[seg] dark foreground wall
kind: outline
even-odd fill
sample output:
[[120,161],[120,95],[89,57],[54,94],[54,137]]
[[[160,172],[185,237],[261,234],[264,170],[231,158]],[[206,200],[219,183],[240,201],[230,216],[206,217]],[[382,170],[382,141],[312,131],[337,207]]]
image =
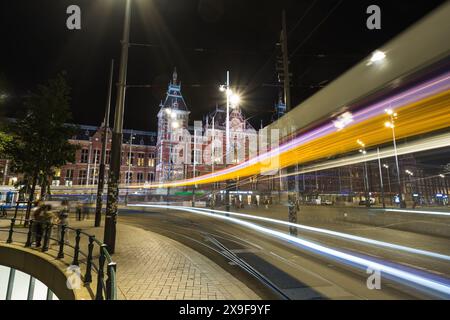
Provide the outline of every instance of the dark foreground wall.
[[0,264],[9,267],[19,270],[30,275],[44,283],[60,300],[74,300],[75,296],[73,290],[68,289],[66,285],[66,274],[61,270],[64,270],[64,265],[58,261],[50,261],[47,257],[41,256],[37,253],[26,249],[10,245],[2,245],[0,247]]

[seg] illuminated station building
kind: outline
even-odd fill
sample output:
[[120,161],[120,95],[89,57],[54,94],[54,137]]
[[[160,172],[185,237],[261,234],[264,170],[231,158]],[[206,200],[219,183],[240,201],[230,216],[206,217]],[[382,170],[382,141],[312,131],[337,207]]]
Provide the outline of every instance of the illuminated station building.
[[[167,195],[167,190],[163,188],[144,188],[167,182],[180,181],[213,173],[244,162],[260,153],[252,142],[257,141],[256,146],[258,150],[259,143],[258,132],[245,118],[239,106],[230,109],[230,147],[226,147],[226,108],[218,105],[200,121],[195,121],[191,126],[189,122],[190,112],[181,92],[181,84],[175,69],[169,84],[166,96],[159,106],[157,133],[140,131],[124,130],[122,150],[121,187],[142,187],[146,194]],[[360,164],[307,173],[280,179],[278,171],[263,175],[231,180],[205,185],[197,185],[194,192],[209,196],[212,190],[221,200],[225,195],[225,190],[229,188],[232,199],[239,198],[242,203],[254,203],[269,198],[274,201],[286,199],[286,191],[297,192],[305,203],[316,204],[361,204],[366,197],[364,164]],[[52,194],[66,189],[95,190],[98,178],[102,140],[102,127],[80,125],[78,133],[70,139],[71,143],[79,145],[74,161],[56,169],[52,182]],[[415,200],[419,205],[449,205],[450,184],[448,174],[443,176],[444,171],[450,173],[450,164],[446,170],[439,168],[429,168],[426,163],[418,162],[414,154],[399,156],[401,170],[402,194],[410,206]],[[368,161],[367,166],[367,182],[371,199],[379,206],[382,201],[380,180],[384,181],[385,201],[387,205],[395,204],[398,189],[395,166],[392,158],[382,162],[382,180],[377,161]],[[7,202],[12,193],[17,193],[13,187],[22,178],[11,171],[8,160],[0,158],[0,176],[2,180],[0,191],[0,202]],[[275,106],[273,122],[285,115],[286,107],[281,96]],[[170,196],[193,194],[193,187],[169,189]],[[107,175],[109,170],[110,138],[107,147]],[[302,164],[295,168],[301,170]]]

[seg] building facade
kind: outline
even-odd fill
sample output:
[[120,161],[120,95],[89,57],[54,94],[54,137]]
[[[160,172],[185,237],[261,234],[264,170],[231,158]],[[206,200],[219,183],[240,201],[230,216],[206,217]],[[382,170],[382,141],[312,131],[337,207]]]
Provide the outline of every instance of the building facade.
[[169,84],[165,100],[160,105],[160,110],[158,114],[158,127],[156,180],[162,182],[187,179],[220,170],[232,165],[241,163],[249,159],[253,154],[257,155],[257,143],[251,144],[251,140],[257,142],[258,133],[244,117],[241,109],[237,106],[230,111],[230,147],[226,146],[226,109],[218,106],[201,121],[194,121],[194,126],[189,125],[190,112],[181,92],[181,87],[176,69]]

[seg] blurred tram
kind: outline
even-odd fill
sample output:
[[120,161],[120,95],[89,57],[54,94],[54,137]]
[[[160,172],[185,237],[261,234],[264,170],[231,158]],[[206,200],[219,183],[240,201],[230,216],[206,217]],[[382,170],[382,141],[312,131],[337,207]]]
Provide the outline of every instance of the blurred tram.
[[267,129],[279,129],[282,137],[287,140],[302,133],[309,131],[332,119],[338,119],[340,115],[362,109],[367,105],[399,93],[427,80],[435,78],[450,71],[450,2],[446,2],[415,24],[383,46],[314,95],[303,102],[277,121],[269,125]]

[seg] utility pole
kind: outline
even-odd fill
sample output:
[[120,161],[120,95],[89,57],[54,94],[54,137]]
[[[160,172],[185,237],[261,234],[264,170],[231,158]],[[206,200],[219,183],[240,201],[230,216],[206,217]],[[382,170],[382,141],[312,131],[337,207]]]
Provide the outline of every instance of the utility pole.
[[96,206],[95,221],[95,227],[100,227],[101,223],[102,200],[104,188],[105,180],[106,153],[108,139],[108,134],[110,113],[111,99],[112,91],[112,87],[114,68],[114,60],[111,61],[109,84],[108,91],[108,95],[105,113],[104,125],[103,140],[102,147],[101,162],[99,168],[99,178],[98,185]]
[[281,37],[280,41],[281,41],[282,56],[283,64],[284,86],[284,101],[286,105],[286,112],[290,112],[291,108],[290,81],[289,63],[288,46],[287,27],[286,16],[286,12],[287,11],[283,10],[282,17],[282,30]]
[[[281,56],[282,68],[277,67],[279,73],[279,81],[283,83],[283,88],[284,102],[286,106],[286,114],[290,111],[292,107],[291,102],[291,94],[290,90],[291,82],[291,75],[289,69],[288,37],[287,26],[286,12],[284,9],[282,12],[282,29],[280,37]],[[279,172],[279,184],[280,182],[279,191],[279,200],[281,203],[281,193],[283,186],[282,171],[283,171],[280,167]],[[291,136],[291,131],[292,127],[289,120],[288,122],[287,134]],[[286,190],[289,191],[289,178],[286,178]],[[295,181],[296,191],[298,188],[298,176],[295,176]],[[292,171],[293,167],[291,170],[287,170],[287,172]]]
[[380,185],[381,189],[382,203],[383,208],[386,208],[385,199],[384,189],[383,176],[381,163],[380,154],[380,150],[381,149],[377,148],[378,162],[380,178]]
[[[193,162],[193,179],[197,178],[196,177],[196,173],[197,155],[196,149],[197,147],[197,128],[194,124],[194,144],[193,149],[194,147]],[[196,187],[194,183],[192,191],[192,207],[195,207],[195,189]]]
[[131,7],[131,0],[126,0],[126,6],[124,22],[121,58],[119,73],[119,79],[118,90],[115,113],[114,126],[112,138],[111,159],[110,171],[108,185],[108,198],[106,212],[104,237],[104,241],[108,248],[109,254],[115,253],[116,232],[116,227],[118,211],[119,190],[121,161],[121,153],[123,133],[123,121],[125,101],[128,55],[130,31]]
[[126,179],[126,190],[125,205],[129,204],[128,203],[129,189],[129,185],[131,184],[132,180],[131,165],[132,167],[132,143],[134,139],[133,134],[133,130],[131,130],[129,145],[128,164],[128,169]]

